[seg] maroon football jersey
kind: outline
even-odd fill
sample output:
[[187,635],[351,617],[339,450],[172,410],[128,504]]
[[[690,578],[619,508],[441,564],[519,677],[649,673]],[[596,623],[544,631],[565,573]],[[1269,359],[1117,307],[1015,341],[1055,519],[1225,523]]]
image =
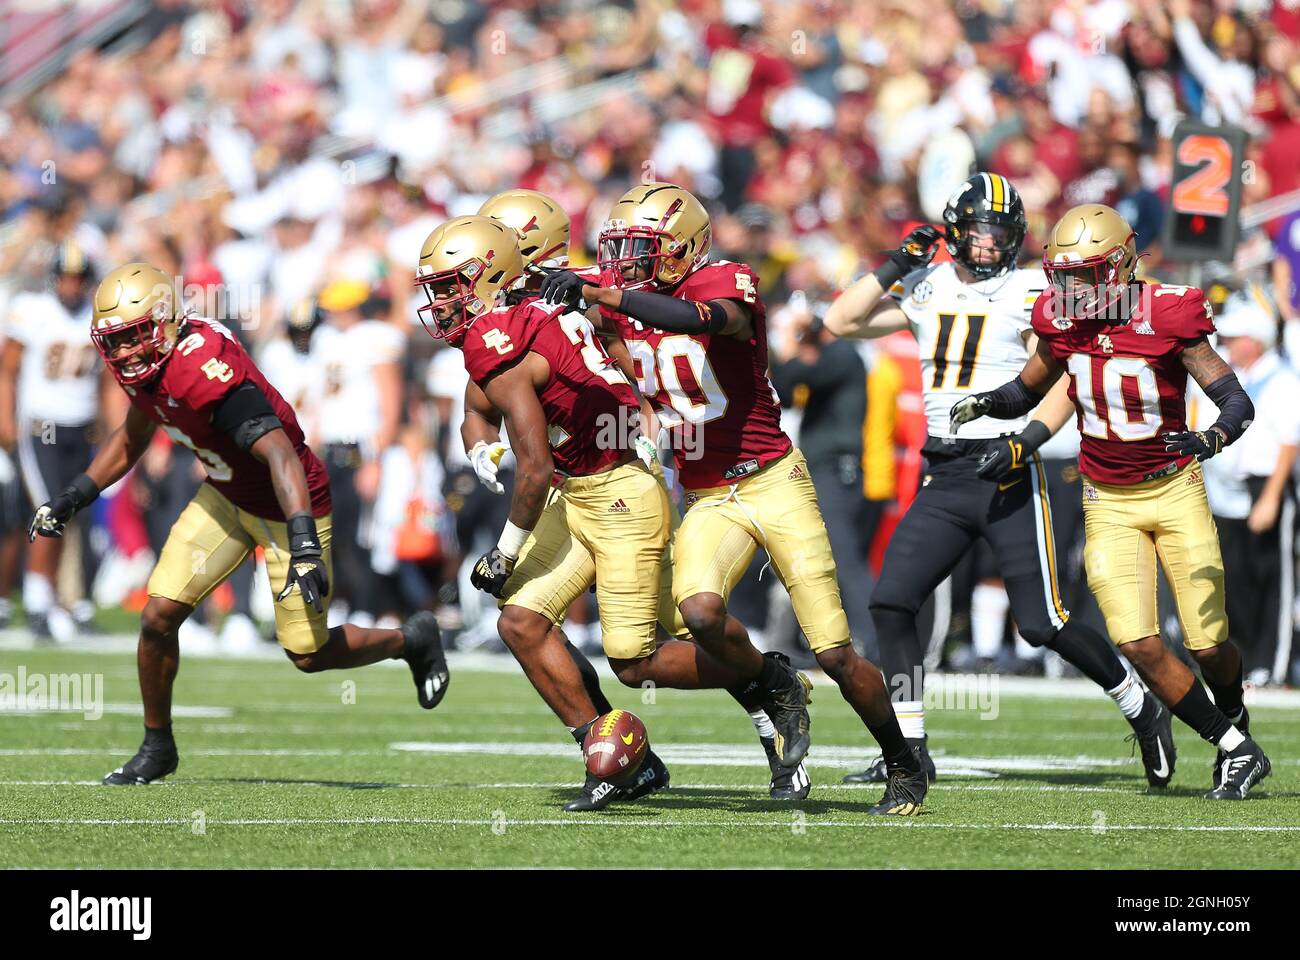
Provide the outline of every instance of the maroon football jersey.
[[1135,484],[1167,469],[1178,469],[1193,458],[1169,454],[1161,437],[1166,431],[1186,431],[1185,400],[1187,373],[1180,359],[1184,347],[1214,332],[1212,309],[1198,288],[1151,283],[1144,286],[1130,321],[1122,324],[1099,320],[1079,320],[1055,316],[1059,303],[1051,288],[1042,293],[1032,309],[1033,331],[1049,345],[1052,354],[1070,373],[1069,395],[1076,407],[1081,438],[1080,471],[1098,483]]
[[583,315],[544,304],[534,296],[517,304],[499,307],[473,321],[461,345],[469,377],[482,387],[492,375],[509,366],[531,350],[548,361],[551,376],[539,397],[546,417],[555,469],[574,477],[598,473],[626,459],[635,436],[638,408],[632,387],[605,352],[590,322]]
[[263,375],[230,331],[216,320],[188,319],[161,373],[148,384],[123,386],[134,406],[157,424],[177,443],[193,451],[207,471],[207,481],[239,508],[261,518],[284,522],[285,518],[274,491],[268,467],[211,424],[212,415],[224,397],[247,380],[263,391],[297,452],[305,473],[314,517],[329,515],[331,504],[328,476],[324,465],[308,447],[293,410]]
[[765,307],[757,291],[758,278],[748,265],[721,261],[699,267],[671,292],[677,298],[692,301],[731,299],[743,301],[752,310],[753,332],[747,340],[721,335],[668,333],[650,328],[622,314],[602,309],[603,315],[614,320],[632,355],[640,388],[660,412],[662,423],[670,429],[675,461],[683,488],[692,489],[722,486],[754,472],[787,453],[793,445],[781,428],[779,402],[767,375],[768,361]]

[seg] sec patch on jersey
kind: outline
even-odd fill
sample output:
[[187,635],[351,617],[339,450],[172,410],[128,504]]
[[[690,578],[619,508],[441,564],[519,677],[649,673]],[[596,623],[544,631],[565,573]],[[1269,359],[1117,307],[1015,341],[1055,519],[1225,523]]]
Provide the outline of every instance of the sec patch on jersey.
[[597,718],[583,741],[583,754],[588,772],[598,778],[619,783],[628,781],[637,773],[648,752],[648,735],[643,723],[636,715],[623,710],[615,709]]

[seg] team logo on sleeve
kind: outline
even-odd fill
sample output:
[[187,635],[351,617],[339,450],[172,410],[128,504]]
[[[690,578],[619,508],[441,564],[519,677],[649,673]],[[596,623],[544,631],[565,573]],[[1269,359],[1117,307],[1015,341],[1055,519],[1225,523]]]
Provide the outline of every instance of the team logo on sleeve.
[[921,280],[913,289],[911,295],[911,299],[916,305],[921,305],[927,302],[931,297],[933,293],[933,287],[930,281],[926,280]]
[[482,338],[484,345],[495,350],[499,355],[503,355],[509,352],[513,349],[513,345],[511,341],[511,337],[499,328],[494,328],[485,332]]

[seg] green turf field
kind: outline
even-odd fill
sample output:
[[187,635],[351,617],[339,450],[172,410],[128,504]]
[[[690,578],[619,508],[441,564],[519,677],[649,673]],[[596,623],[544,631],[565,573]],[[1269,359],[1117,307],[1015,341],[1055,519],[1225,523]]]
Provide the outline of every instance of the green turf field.
[[0,674],[102,673],[104,713],[96,720],[71,712],[0,712],[0,867],[1000,867],[1300,867],[1300,711],[1292,706],[1253,706],[1254,732],[1273,758],[1274,772],[1252,800],[1237,804],[1204,802],[1212,751],[1181,729],[1176,785],[1164,795],[1146,795],[1140,767],[1123,741],[1127,728],[1110,702],[1074,684],[1069,696],[1001,692],[996,721],[958,710],[930,713],[929,730],[941,777],[919,818],[881,821],[863,814],[880,789],[840,786],[840,776],[872,756],[864,731],[833,687],[818,686],[813,707],[812,797],[792,808],[766,798],[767,770],[748,720],[724,694],[659,691],[654,704],[605,680],[614,701],[640,714],[673,773],[673,789],[635,804],[618,804],[603,814],[569,815],[559,809],[579,783],[582,763],[575,747],[512,664],[456,661],[449,696],[435,712],[420,711],[405,667],[390,664],[354,671],[301,676],[284,660],[183,659],[176,697],[181,767],[171,780],[146,788],[101,788],[98,778],[132,754],[142,735],[133,655],[0,646]]

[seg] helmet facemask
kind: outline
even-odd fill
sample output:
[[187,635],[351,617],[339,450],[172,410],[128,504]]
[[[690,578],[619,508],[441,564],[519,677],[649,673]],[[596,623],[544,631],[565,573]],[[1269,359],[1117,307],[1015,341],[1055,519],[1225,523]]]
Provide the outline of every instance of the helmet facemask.
[[491,307],[480,298],[475,289],[476,280],[485,267],[479,260],[473,260],[449,270],[419,274],[415,282],[424,292],[428,303],[417,308],[417,313],[428,334],[435,339],[444,339],[453,345],[460,345],[474,319]]
[[1084,319],[1096,319],[1104,316],[1119,320],[1128,316],[1126,310],[1121,317],[1117,315],[1117,309],[1130,289],[1129,275],[1132,269],[1124,270],[1129,253],[1125,246],[1118,246],[1105,254],[1083,259],[1052,261],[1044,257],[1043,268],[1056,296],[1063,307],[1062,316]]
[[120,384],[143,384],[153,379],[161,370],[175,342],[175,337],[169,335],[168,328],[173,322],[171,302],[166,298],[158,300],[149,312],[132,320],[112,325],[100,325],[91,331],[91,341]]
[[[966,270],[980,280],[992,278],[1014,268],[1024,237],[1024,230],[1021,226],[999,220],[970,218],[949,223],[946,232],[946,241],[949,252]],[[976,243],[977,237],[989,237],[993,243]],[[996,260],[988,255],[994,253],[998,254]]]

